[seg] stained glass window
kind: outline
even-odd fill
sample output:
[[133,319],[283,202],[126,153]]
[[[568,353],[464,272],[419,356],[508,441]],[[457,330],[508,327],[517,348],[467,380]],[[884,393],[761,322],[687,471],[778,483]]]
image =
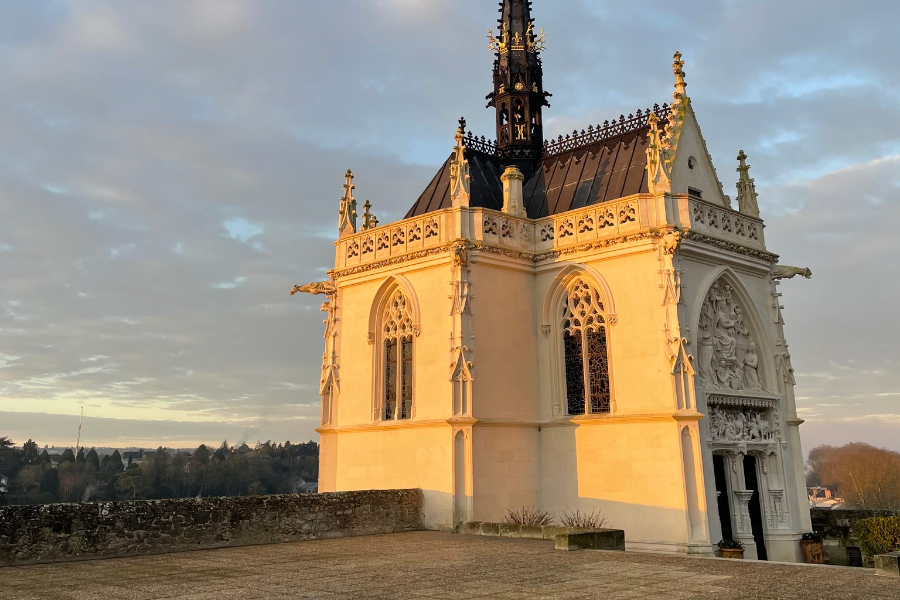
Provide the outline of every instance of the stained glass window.
[[413,352],[413,343],[411,338],[405,339],[401,342],[402,356],[401,388],[402,392],[402,407],[399,419],[408,419],[411,417],[412,401]]
[[570,415],[606,413],[611,412],[611,401],[609,375],[609,357],[603,304],[599,293],[584,280],[576,279],[569,287],[562,313],[563,344],[566,382],[567,410]]
[[397,398],[397,340],[389,340],[385,342],[385,384],[384,407],[384,420],[392,420],[396,418]]
[[569,414],[584,414],[585,410],[584,381],[584,365],[581,335],[573,335],[566,333],[564,339],[566,382],[567,402]]
[[605,328],[601,328],[587,334],[588,349],[587,347],[588,371],[590,386],[590,413],[610,413],[610,397],[608,359]]
[[413,346],[414,330],[412,316],[407,299],[399,289],[389,300],[382,316],[382,334],[385,351],[383,367],[384,383],[382,419],[387,420],[409,419],[412,415],[413,395]]

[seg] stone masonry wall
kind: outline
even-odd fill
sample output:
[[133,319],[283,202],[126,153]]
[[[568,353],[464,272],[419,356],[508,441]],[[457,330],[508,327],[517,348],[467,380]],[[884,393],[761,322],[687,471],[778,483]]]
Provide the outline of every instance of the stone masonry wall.
[[[858,548],[859,542],[854,537],[853,530],[859,520],[876,517],[900,516],[900,512],[867,510],[834,510],[813,508],[810,512],[814,531],[823,535],[826,564],[847,566],[849,562],[848,557],[848,548]],[[873,566],[867,562],[866,566]]]
[[0,507],[0,566],[164,553],[235,546],[278,543],[418,530],[422,528],[422,494],[420,490],[398,490],[232,498],[216,498]]

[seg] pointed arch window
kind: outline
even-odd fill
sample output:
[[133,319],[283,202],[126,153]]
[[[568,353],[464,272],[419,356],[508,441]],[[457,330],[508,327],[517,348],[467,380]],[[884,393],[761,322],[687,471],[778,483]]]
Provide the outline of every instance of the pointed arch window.
[[611,412],[611,398],[609,368],[609,354],[607,342],[607,328],[602,300],[597,290],[580,277],[570,285],[561,310],[567,411],[569,415],[602,414]]
[[387,303],[382,316],[383,375],[382,380],[383,398],[381,416],[382,420],[402,420],[411,418],[413,401],[413,341],[415,337],[413,319],[408,300],[402,291],[398,289]]

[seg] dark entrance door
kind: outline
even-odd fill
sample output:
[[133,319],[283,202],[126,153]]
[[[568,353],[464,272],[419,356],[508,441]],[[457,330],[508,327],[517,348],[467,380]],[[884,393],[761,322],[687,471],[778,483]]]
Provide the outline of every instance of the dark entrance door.
[[714,468],[714,472],[717,495],[717,503],[723,540],[729,540],[733,539],[733,533],[730,498],[727,482],[727,475],[724,457],[720,455],[713,455]]
[[758,560],[767,560],[767,553],[765,545],[763,516],[760,499],[760,489],[757,471],[757,457],[750,455],[744,456],[744,473],[747,490],[754,492],[749,503],[749,509],[751,521],[752,532],[757,548]]

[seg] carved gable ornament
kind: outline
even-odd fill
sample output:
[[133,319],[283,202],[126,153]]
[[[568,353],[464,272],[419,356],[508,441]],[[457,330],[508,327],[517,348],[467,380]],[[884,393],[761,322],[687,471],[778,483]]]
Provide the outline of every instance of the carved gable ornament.
[[768,393],[759,376],[759,358],[757,345],[744,319],[744,312],[741,306],[734,300],[732,287],[721,279],[712,285],[704,301],[699,322],[699,345],[697,369],[703,387],[714,389],[743,390]]

